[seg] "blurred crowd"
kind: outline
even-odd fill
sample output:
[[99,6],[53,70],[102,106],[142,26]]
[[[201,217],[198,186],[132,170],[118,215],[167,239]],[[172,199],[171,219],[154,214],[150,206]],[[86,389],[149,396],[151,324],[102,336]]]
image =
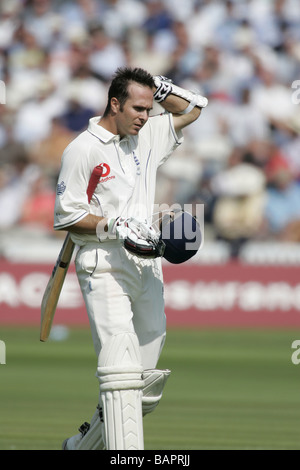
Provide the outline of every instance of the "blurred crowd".
[[210,101],[200,118],[185,130],[185,142],[158,172],[157,203],[203,204],[206,236],[229,242],[233,256],[237,256],[242,245],[250,240],[277,240],[300,243],[300,0],[76,0],[72,1],[26,0],[2,0],[0,8],[0,179],[0,233],[26,226],[52,235],[55,190],[62,152],[69,142],[87,126],[88,119],[103,112],[110,80],[117,67],[126,65],[143,67],[153,74],[166,75],[179,85],[202,94]]

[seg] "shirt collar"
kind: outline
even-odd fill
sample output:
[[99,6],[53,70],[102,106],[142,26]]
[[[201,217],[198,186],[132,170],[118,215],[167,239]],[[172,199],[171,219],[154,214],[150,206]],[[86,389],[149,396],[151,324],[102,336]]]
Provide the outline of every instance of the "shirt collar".
[[108,143],[112,141],[118,141],[120,140],[120,136],[112,133],[104,128],[98,124],[101,118],[101,116],[97,116],[95,117],[94,117],[89,120],[88,131],[92,134],[98,138],[104,143]]
[[114,134],[98,124],[101,118],[101,116],[97,116],[93,117],[89,120],[88,131],[103,142],[103,143],[107,144],[110,142],[121,142],[123,143],[128,141],[129,137],[127,135],[121,139],[119,135],[120,134]]

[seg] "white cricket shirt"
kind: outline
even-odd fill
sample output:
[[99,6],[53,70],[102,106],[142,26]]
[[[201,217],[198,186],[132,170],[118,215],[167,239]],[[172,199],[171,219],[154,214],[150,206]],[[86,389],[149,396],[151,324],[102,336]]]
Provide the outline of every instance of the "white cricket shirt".
[[[54,216],[54,229],[64,229],[84,218],[88,213],[108,217],[126,217],[133,216],[151,223],[152,213],[155,200],[156,178],[157,169],[183,141],[182,133],[178,134],[174,130],[172,114],[167,113],[161,115],[150,117],[137,136],[127,136],[121,139],[119,135],[114,135],[98,124],[100,116],[90,119],[88,128],[72,141],[65,150],[62,156],[61,168],[58,180]],[[95,166],[103,165],[103,173],[89,205],[86,193],[90,177]],[[96,235],[78,234],[71,233],[72,241],[81,246],[89,242],[99,241]]]

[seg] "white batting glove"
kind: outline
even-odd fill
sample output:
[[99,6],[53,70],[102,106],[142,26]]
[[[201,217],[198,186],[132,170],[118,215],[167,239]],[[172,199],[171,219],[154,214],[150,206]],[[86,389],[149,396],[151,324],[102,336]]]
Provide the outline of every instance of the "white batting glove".
[[104,219],[99,222],[96,231],[100,242],[110,239],[119,239],[127,251],[141,258],[149,259],[163,256],[165,245],[160,239],[160,233],[156,232],[154,228],[145,222],[139,220],[132,217],[125,219],[121,218],[113,219]]
[[134,233],[138,238],[146,240],[153,240],[157,238],[157,233],[152,226],[151,226],[145,222],[139,220],[132,217],[126,220],[127,226],[131,231],[131,233]]
[[188,113],[196,106],[200,108],[203,108],[207,106],[208,102],[207,98],[201,95],[197,92],[186,90],[174,84],[171,79],[160,75],[153,77],[157,89],[154,93],[153,97],[156,102],[159,103],[165,100],[171,93],[182,98],[186,100],[189,104],[186,109],[179,114],[184,114]]
[[131,230],[128,225],[128,223],[129,219],[117,218],[114,225],[114,231],[117,239],[121,240],[122,241],[127,238],[131,231]]
[[117,219],[115,226],[115,230],[117,238],[121,240],[126,240],[124,239],[130,238],[134,240],[138,239],[142,241],[154,240],[157,236],[157,234],[153,227],[148,224],[147,223],[133,217],[130,217],[126,219]]
[[117,218],[112,218],[104,220],[99,222],[96,231],[99,240],[102,241],[109,239],[118,239],[122,241],[128,238],[132,238],[134,240],[138,239],[147,241],[156,239],[157,234],[153,227],[144,222],[132,217],[124,219],[124,218],[119,217]]
[[124,225],[125,229],[121,226],[116,230],[122,238],[123,245],[127,251],[141,258],[149,259],[158,257],[163,255],[164,245],[160,241],[160,234],[155,231],[154,228],[147,223],[134,218],[125,219]]

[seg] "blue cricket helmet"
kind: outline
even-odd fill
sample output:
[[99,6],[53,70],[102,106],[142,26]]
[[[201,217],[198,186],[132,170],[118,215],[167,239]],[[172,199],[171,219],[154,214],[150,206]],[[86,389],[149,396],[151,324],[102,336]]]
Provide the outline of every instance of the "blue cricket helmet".
[[184,211],[177,211],[163,216],[160,229],[160,239],[165,246],[163,256],[166,260],[173,264],[179,264],[188,260],[194,256],[200,248],[202,240],[202,235],[199,223],[194,216]]

